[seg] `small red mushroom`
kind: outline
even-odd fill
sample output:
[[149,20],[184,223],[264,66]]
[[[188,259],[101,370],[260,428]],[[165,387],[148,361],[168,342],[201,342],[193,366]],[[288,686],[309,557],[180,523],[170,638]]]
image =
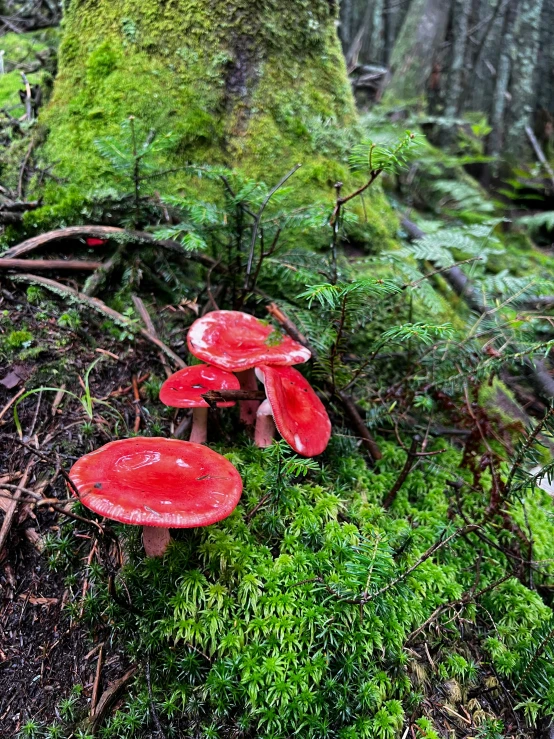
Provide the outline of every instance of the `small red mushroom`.
[[87,236],[86,241],[87,246],[92,247],[102,246],[107,243],[107,240],[102,238],[92,237],[88,237]]
[[119,522],[143,526],[143,541],[147,556],[162,556],[170,541],[169,528],[190,528],[210,525],[229,516],[238,504],[242,490],[242,480],[236,468],[224,457],[205,446],[185,441],[161,438],[137,437],[111,442],[78,460],[70,470],[70,477],[78,492],[80,503],[99,514]]
[[325,408],[309,383],[295,367],[280,367],[265,365],[257,368],[257,373],[264,382],[266,394],[273,413],[273,419],[278,431],[286,442],[298,453],[306,457],[316,456],[324,451],[329,441],[331,433],[331,423]]
[[[179,408],[193,408],[193,420],[190,441],[201,444],[205,443],[207,439],[207,424],[209,404],[202,398],[203,394],[210,390],[238,390],[240,386],[239,380],[232,374],[216,367],[201,364],[187,367],[171,375],[163,384],[160,390],[160,401],[168,406]],[[230,407],[235,405],[234,401],[218,402],[218,407]]]
[[[289,337],[276,333],[271,325],[263,322],[249,314],[238,311],[213,311],[196,320],[189,329],[187,340],[189,349],[193,355],[212,365],[228,371],[236,372],[242,390],[256,390],[257,386],[253,368],[261,364],[282,365],[292,365],[306,362],[312,356],[309,350]],[[241,401],[241,421],[249,425],[253,425],[259,401]]]

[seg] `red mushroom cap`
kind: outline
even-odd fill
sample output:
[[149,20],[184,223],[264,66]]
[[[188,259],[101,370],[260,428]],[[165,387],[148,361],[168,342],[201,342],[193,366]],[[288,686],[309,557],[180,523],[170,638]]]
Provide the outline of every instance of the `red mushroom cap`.
[[102,246],[103,245],[107,243],[107,240],[102,238],[92,237],[87,237],[86,240],[86,244],[90,247]]
[[[167,406],[181,408],[209,407],[209,404],[201,396],[209,390],[240,390],[240,381],[232,374],[213,366],[203,365],[193,365],[178,371],[169,377],[163,384],[160,390],[160,400]],[[235,405],[234,401],[218,402],[217,407],[230,407]]]
[[229,516],[238,504],[242,490],[242,480],[236,468],[224,457],[203,445],[172,439],[139,437],[111,442],[78,460],[71,469],[70,476],[78,491],[81,503],[97,513],[119,522],[138,525],[168,528],[189,528],[210,525]]
[[294,367],[280,367],[264,365],[256,369],[263,375],[267,398],[272,408],[275,425],[283,438],[297,453],[307,457],[316,456],[324,451],[329,441],[331,433],[331,423],[324,406],[307,380]]
[[[248,314],[238,311],[213,311],[196,320],[189,329],[187,340],[190,352],[195,356],[213,365],[229,371],[243,371],[265,363],[276,365],[291,365],[305,362],[312,356],[309,350],[289,337],[282,337],[274,333],[273,327]],[[279,341],[272,341],[275,335]]]

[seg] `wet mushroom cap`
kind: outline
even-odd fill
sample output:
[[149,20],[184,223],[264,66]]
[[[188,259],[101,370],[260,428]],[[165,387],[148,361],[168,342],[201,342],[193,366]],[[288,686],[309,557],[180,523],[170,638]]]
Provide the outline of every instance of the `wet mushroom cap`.
[[309,350],[289,337],[280,335],[272,326],[261,321],[249,314],[238,311],[213,311],[196,320],[189,329],[187,340],[190,353],[208,363],[229,371],[242,371],[250,369],[261,364],[270,363],[274,365],[290,365],[304,363],[310,358],[311,354]]
[[263,365],[257,368],[257,373],[263,378],[266,394],[272,409],[275,424],[283,439],[298,453],[307,457],[316,456],[324,451],[329,441],[331,433],[331,423],[325,408],[308,381],[293,367],[280,367]]
[[[184,368],[171,375],[163,384],[160,390],[160,401],[167,406],[181,408],[209,407],[208,403],[202,398],[203,394],[210,390],[240,390],[240,382],[234,375],[219,368],[202,364]],[[234,401],[218,402],[217,407],[230,407],[235,405]]]
[[78,460],[71,469],[70,476],[79,493],[80,502],[93,511],[115,521],[129,524],[169,528],[190,528],[212,524],[229,516],[237,505],[242,491],[242,480],[237,470],[227,459],[203,445],[174,439],[139,437],[111,442]]

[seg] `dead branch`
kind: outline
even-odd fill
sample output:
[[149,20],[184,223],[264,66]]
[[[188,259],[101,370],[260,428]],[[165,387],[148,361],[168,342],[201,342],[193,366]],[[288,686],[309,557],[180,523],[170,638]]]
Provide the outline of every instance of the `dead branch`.
[[47,244],[57,241],[82,237],[92,237],[108,239],[112,238],[120,241],[124,240],[158,246],[174,253],[186,260],[190,259],[199,263],[208,268],[212,268],[217,272],[224,272],[224,267],[217,264],[215,260],[206,255],[193,252],[185,252],[181,244],[172,240],[158,240],[153,235],[146,232],[126,230],[122,228],[109,226],[85,225],[87,226],[76,226],[59,229],[36,236],[10,248],[0,258],[14,258],[30,252]]
[[533,131],[529,125],[525,125],[525,130],[526,134],[539,161],[549,176],[554,187],[554,172],[541,147]]
[[13,495],[5,513],[4,519],[0,531],[0,552],[1,552],[9,534],[17,508],[18,503],[25,487],[31,471],[35,463],[35,459],[31,459],[28,463],[21,479]]
[[33,260],[27,259],[6,259],[2,258],[0,261],[0,270],[14,269],[17,270],[27,270],[31,269],[38,270],[52,270],[57,271],[61,270],[68,271],[93,271],[101,269],[103,265],[103,262],[74,260],[52,259],[54,260],[42,259]]
[[401,488],[418,456],[417,451],[418,445],[421,439],[417,434],[413,439],[403,467],[398,477],[382,504],[383,508],[388,509],[394,501],[398,492]]
[[112,683],[104,692],[100,698],[95,710],[88,723],[87,729],[90,734],[96,734],[109,711],[124,689],[137,672],[138,667],[132,667],[120,678]]

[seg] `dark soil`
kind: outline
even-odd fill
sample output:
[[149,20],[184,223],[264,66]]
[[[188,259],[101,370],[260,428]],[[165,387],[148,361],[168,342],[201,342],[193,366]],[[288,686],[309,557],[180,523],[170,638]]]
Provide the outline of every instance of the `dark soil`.
[[[17,483],[30,460],[33,464],[25,488],[64,504],[69,495],[59,467],[68,470],[76,458],[116,437],[132,434],[137,421],[136,406],[140,412],[140,428],[168,436],[183,417],[172,412],[158,417],[159,404],[148,405],[144,384],[156,374],[160,380],[165,377],[157,350],[142,340],[122,340],[118,330],[90,310],[79,310],[77,323],[69,327],[58,319],[73,307],[46,291],[29,303],[26,285],[16,285],[7,278],[0,279],[0,413],[23,388],[62,386],[82,397],[85,372],[92,362],[103,357],[90,374],[91,395],[102,402],[94,402],[93,419],[88,419],[79,400],[66,395],[60,396],[58,408],[53,409],[56,391],[46,391],[24,398],[18,407],[24,442],[40,451],[41,457],[19,442],[13,414],[13,403],[0,418],[0,484]],[[97,667],[99,644],[104,644],[98,689],[98,696],[126,672],[130,665],[119,645],[112,643],[110,624],[102,618],[89,625],[81,619],[83,596],[88,592],[87,565],[98,563],[105,567],[107,546],[97,546],[94,528],[84,522],[73,522],[68,552],[55,545],[64,535],[63,525],[68,519],[47,506],[35,507],[29,498],[21,500],[5,546],[0,553],[0,737],[12,737],[30,720],[46,726],[56,722],[75,727],[89,713]],[[13,331],[27,331],[34,336],[30,346],[11,347],[8,340]],[[2,489],[0,503],[0,528],[12,489]],[[132,377],[142,378],[139,403],[133,402]],[[118,558],[112,543],[111,556]],[[174,344],[178,351],[179,337]]]

